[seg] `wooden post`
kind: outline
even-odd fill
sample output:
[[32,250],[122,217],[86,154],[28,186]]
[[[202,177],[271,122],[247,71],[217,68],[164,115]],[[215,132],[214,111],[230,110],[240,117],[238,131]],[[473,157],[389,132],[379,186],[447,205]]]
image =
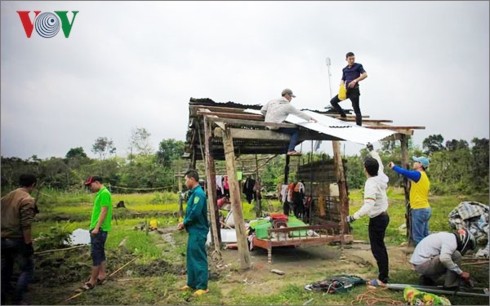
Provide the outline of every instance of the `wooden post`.
[[240,265],[242,270],[250,269],[251,265],[251,260],[247,242],[241,202],[239,185],[236,177],[235,156],[234,152],[233,139],[229,128],[225,127],[223,135],[224,155],[225,153],[226,164],[230,193],[230,197],[237,238],[237,243],[240,260]]
[[255,154],[256,173],[256,184],[258,184],[259,188],[259,189],[255,191],[256,205],[257,205],[256,216],[258,219],[261,215],[262,211],[261,205],[261,201],[259,197],[261,194],[261,182],[259,176],[259,171],[257,154]]
[[342,241],[344,233],[349,233],[349,228],[345,221],[346,216],[349,214],[349,203],[347,193],[346,183],[342,159],[340,152],[340,141],[333,141],[334,164],[336,171],[336,176],[339,189],[339,194],[341,209],[340,208],[341,228],[341,233]]
[[290,155],[286,155],[286,162],[284,170],[284,184],[288,184],[289,168],[290,159]]
[[210,145],[211,135],[206,116],[204,116],[204,131],[205,135],[204,139],[205,151],[206,171],[208,200],[208,206],[210,214],[211,224],[211,230],[215,252],[219,260],[221,260],[221,255],[220,248],[221,244],[220,235],[219,217],[217,204],[216,197],[216,181],[215,164],[214,159],[210,152]]
[[[414,244],[412,239],[411,226],[412,228],[411,217],[411,211],[409,194],[410,188],[410,183],[407,177],[403,176],[403,181],[405,200],[406,211],[405,215],[406,221],[406,235],[409,245],[413,246]],[[409,169],[408,146],[408,142],[409,136],[404,134],[400,134],[401,154],[402,159],[401,161],[403,169]]]
[[184,213],[183,212],[183,204],[182,191],[181,172],[181,165],[180,160],[177,160],[178,171],[177,172],[178,180],[178,184],[179,202],[179,218],[183,218]]
[[191,154],[191,158],[190,169],[196,169],[196,148],[193,148],[193,150]]

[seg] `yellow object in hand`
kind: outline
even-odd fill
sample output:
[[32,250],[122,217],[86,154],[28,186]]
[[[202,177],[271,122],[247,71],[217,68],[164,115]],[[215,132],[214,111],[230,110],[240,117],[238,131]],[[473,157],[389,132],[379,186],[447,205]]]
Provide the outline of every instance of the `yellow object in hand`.
[[339,88],[338,99],[342,101],[343,99],[344,101],[347,97],[347,90],[345,86],[345,84],[341,84]]

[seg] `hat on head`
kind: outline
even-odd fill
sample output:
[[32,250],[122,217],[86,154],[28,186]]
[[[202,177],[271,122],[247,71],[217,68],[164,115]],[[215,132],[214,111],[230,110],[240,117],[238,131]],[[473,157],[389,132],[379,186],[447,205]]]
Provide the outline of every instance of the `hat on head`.
[[283,90],[281,94],[283,96],[285,96],[287,94],[294,98],[296,97],[293,93],[291,89],[286,88],[286,89]]
[[85,185],[87,186],[94,182],[99,181],[97,182],[102,183],[102,178],[99,176],[91,176],[89,177],[88,177],[84,184]]
[[422,156],[420,157],[413,156],[412,158],[414,162],[415,161],[421,163],[424,168],[428,168],[429,164],[429,159],[425,157]]

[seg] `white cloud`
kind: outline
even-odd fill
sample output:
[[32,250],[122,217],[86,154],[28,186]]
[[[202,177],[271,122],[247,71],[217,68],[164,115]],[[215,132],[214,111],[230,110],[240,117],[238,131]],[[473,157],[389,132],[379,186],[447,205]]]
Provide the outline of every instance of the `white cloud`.
[[[324,58],[331,57],[332,91],[337,91],[346,52],[353,51],[370,76],[361,84],[361,110],[372,118],[393,119],[395,125],[424,125],[427,129],[415,131],[414,140],[417,145],[430,134],[441,134],[447,139],[458,138],[488,137],[489,15],[488,2],[118,2],[1,2],[1,155],[27,158],[35,153],[41,157],[64,156],[71,147],[83,146],[88,154],[97,136],[113,139],[119,154],[125,154],[132,127],[144,127],[150,132],[154,148],[164,138],[185,139],[189,97],[210,98],[216,101],[260,104],[278,96],[283,87],[291,87],[299,97],[293,102],[299,108],[321,109],[329,104],[329,80]],[[41,38],[35,34],[27,40],[16,10],[79,10],[68,40],[61,34],[51,39]],[[356,153],[360,147],[348,144],[345,149],[350,153]],[[342,106],[350,108],[350,102],[346,101]]]

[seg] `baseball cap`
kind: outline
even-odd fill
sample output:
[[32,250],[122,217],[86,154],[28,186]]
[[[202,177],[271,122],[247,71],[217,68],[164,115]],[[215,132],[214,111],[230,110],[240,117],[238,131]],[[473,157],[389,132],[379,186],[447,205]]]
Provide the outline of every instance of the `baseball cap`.
[[420,162],[424,168],[427,168],[429,165],[429,159],[425,157],[421,156],[421,157],[412,156],[414,157],[412,157],[413,161]]
[[286,94],[290,95],[290,96],[295,98],[296,97],[293,93],[291,89],[290,89],[287,88],[283,90],[281,94],[283,96],[287,95]]
[[98,181],[98,182],[102,183],[102,178],[99,176],[91,176],[89,177],[88,177],[84,184],[85,185],[87,186],[94,182]]

